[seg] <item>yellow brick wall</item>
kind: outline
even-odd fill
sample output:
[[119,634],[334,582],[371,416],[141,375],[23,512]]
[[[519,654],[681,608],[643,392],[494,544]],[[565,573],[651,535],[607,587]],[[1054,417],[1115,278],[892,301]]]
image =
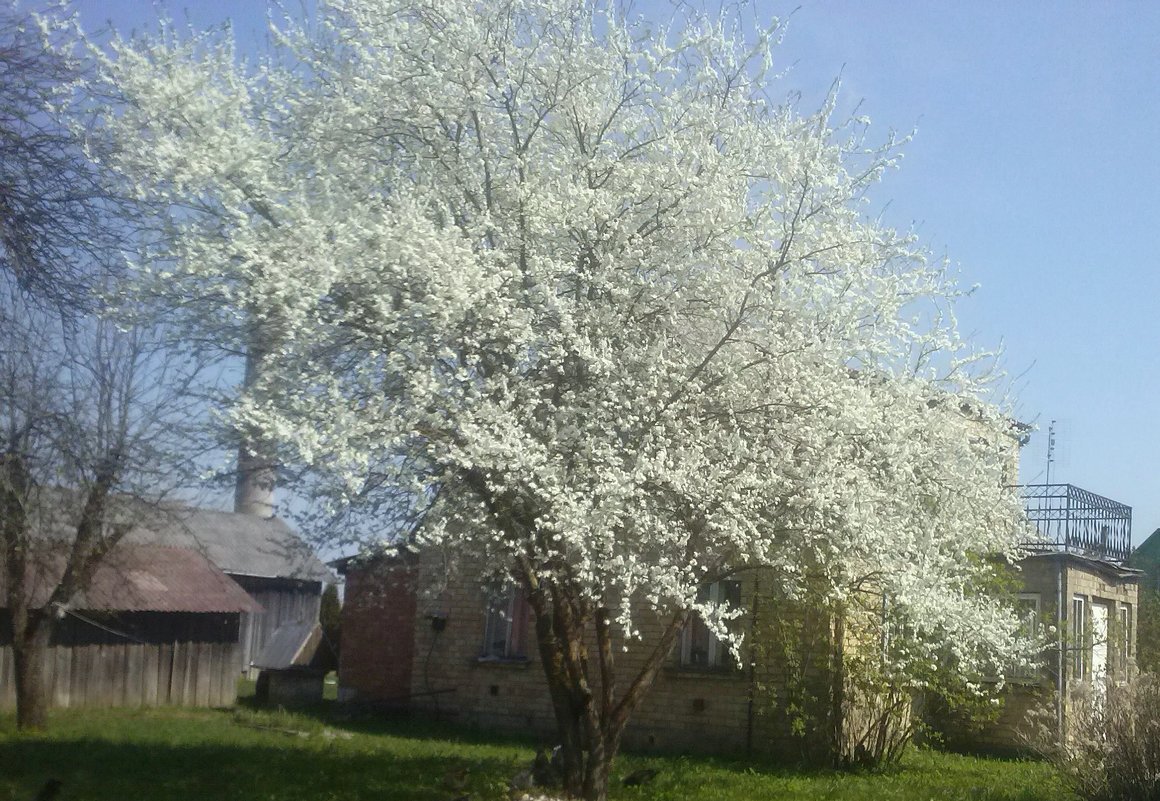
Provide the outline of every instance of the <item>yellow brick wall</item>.
[[[823,732],[807,738],[790,732],[790,719],[784,714],[786,665],[775,648],[754,649],[753,615],[747,613],[737,623],[746,627],[746,642],[740,666],[723,669],[699,669],[679,666],[676,652],[671,655],[625,731],[624,744],[633,749],[733,753],[749,748],[795,760],[819,757],[815,746],[829,741]],[[437,595],[420,602],[412,671],[415,708],[472,726],[498,730],[533,732],[549,743],[556,726],[531,625],[526,662],[481,660],[488,599],[475,580],[460,576]],[[642,608],[636,622],[642,636],[625,651],[615,648],[617,678],[625,685],[639,672],[646,657],[645,645],[658,640],[667,622]],[[810,671],[816,692],[828,691],[829,658],[829,617],[814,615],[809,634],[817,651]],[[768,596],[768,582],[762,590],[759,576],[751,573],[740,578],[741,606],[751,612],[758,590],[762,598],[758,621],[773,614],[786,615],[788,607]],[[444,621],[443,631],[434,631],[429,621],[436,616]],[[597,681],[597,665],[592,663],[592,680]],[[823,715],[827,700],[819,698]]]
[[[466,724],[490,729],[532,732],[549,739],[556,727],[531,626],[525,663],[480,660],[488,600],[476,582],[461,577],[436,597],[420,601],[420,622],[417,628],[413,667],[415,707]],[[680,669],[671,656],[625,733],[625,744],[631,748],[728,752],[744,749],[750,685],[748,670],[698,671]],[[646,655],[641,643],[656,642],[665,622],[643,611],[637,624],[643,637],[626,652],[616,649],[618,679],[625,683],[639,672]],[[445,616],[444,631],[436,633],[430,625],[429,615]],[[742,582],[742,604],[752,601],[752,586]],[[594,681],[598,666],[592,665]]]

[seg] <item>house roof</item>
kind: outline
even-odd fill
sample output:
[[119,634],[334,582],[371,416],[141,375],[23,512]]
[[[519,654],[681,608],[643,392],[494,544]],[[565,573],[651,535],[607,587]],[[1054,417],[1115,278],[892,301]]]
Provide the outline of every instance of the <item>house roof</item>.
[[1144,571],[1134,567],[1096,557],[1071,552],[1050,550],[1036,553],[1028,553],[1019,561],[1034,560],[1056,560],[1080,565],[1086,569],[1098,572],[1113,580],[1128,583],[1136,583],[1144,575]]
[[281,670],[314,667],[320,652],[323,641],[322,626],[316,622],[289,622],[283,624],[276,629],[252,663],[253,667],[264,670]]
[[[68,605],[73,608],[86,610],[217,613],[260,612],[263,608],[234,581],[202,555],[188,549],[153,545],[128,545],[121,543],[101,560],[86,590],[76,595]],[[66,557],[63,550],[53,549],[37,556],[29,566],[26,580],[32,589],[32,607],[44,606],[63,572]]]
[[153,544],[189,548],[202,554],[226,573],[267,578],[286,578],[327,583],[336,582],[336,577],[288,524],[277,518],[261,518],[257,516],[182,506],[167,507],[165,515],[153,515],[151,522],[133,529],[125,540],[135,544]]
[[346,576],[350,570],[368,567],[382,563],[394,565],[401,564],[414,564],[417,560],[417,554],[412,548],[405,544],[386,544],[333,560],[327,564],[341,575]]

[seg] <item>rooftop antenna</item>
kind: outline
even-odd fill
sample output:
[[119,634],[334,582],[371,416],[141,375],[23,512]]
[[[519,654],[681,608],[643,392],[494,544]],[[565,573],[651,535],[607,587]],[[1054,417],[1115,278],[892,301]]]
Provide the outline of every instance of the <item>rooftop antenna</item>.
[[1049,425],[1047,451],[1047,462],[1045,483],[1050,485],[1051,481],[1051,467],[1054,460],[1055,438],[1055,427],[1056,421],[1053,419]]

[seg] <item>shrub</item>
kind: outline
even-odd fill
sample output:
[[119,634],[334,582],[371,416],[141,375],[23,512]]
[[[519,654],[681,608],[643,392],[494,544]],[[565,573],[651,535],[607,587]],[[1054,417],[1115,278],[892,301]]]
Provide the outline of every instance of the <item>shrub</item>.
[[1160,675],[1143,674],[1128,685],[1097,688],[1088,687],[1070,696],[1068,734],[1065,742],[1046,751],[1079,795],[1089,801],[1141,801],[1160,798]]

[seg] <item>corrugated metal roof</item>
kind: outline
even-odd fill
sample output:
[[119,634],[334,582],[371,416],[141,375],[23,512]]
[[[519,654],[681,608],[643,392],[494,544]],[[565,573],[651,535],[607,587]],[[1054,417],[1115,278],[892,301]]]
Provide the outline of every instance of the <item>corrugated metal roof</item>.
[[[182,548],[152,545],[127,545],[123,543],[113,549],[99,564],[87,589],[73,598],[68,606],[79,610],[228,613],[233,612],[260,612],[263,608],[237,584],[201,554]],[[63,572],[65,555],[60,549],[42,553],[30,566],[28,582],[33,591],[33,607],[44,606]]]
[[275,630],[252,664],[256,668],[266,670],[280,670],[296,667],[311,667],[322,640],[322,630],[320,624],[313,622],[299,622],[297,623],[284,623]]
[[135,528],[126,538],[127,542],[175,546],[196,550],[227,573],[261,577],[274,577],[331,583],[336,581],[335,575],[283,520],[276,518],[266,519],[250,515],[180,506],[166,508],[163,514],[153,514],[150,523]]

